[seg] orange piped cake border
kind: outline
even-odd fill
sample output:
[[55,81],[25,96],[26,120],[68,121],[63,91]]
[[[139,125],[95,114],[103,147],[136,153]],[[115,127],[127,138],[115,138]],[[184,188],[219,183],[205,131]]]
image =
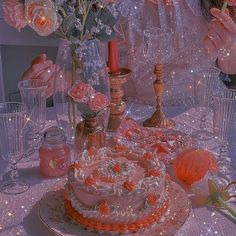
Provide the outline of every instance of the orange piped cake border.
[[141,220],[139,220],[129,224],[115,224],[103,223],[96,220],[85,217],[73,208],[70,201],[65,196],[64,199],[64,205],[66,213],[74,220],[82,226],[86,228],[92,229],[96,231],[109,232],[116,232],[121,234],[135,232],[142,230],[147,228],[156,222],[164,215],[167,210],[169,206],[169,201],[166,201],[164,205],[160,208]]

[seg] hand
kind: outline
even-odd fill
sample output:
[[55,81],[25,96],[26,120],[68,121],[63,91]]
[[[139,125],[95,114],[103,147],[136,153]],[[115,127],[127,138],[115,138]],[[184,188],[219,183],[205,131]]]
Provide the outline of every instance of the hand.
[[[219,65],[224,72],[230,74],[236,73],[236,69],[234,67],[231,63],[233,58],[235,58],[236,54],[236,25],[232,18],[228,15],[230,14],[227,8],[224,12],[216,8],[212,8],[210,11],[214,19],[210,22],[207,35],[204,41],[206,47],[209,53],[218,57],[218,61]],[[236,0],[230,0],[232,1],[226,1],[231,5],[236,5]]]
[[228,5],[232,6],[236,6],[236,0],[227,0]]
[[232,43],[234,40],[236,36],[236,25],[233,20],[229,15],[229,13],[227,9],[223,12],[220,10],[216,8],[212,8],[210,11],[213,16],[215,17],[210,23],[208,30],[207,36],[205,39],[205,44],[209,51],[209,52],[216,53],[223,49],[230,48]]
[[60,69],[61,68],[57,65],[53,64],[54,63],[50,60],[48,60],[46,54],[41,54],[41,55],[33,59],[31,66],[23,73],[22,78],[23,80],[32,79],[41,79],[47,82],[48,86],[47,93],[47,97],[51,96],[53,93],[53,84],[54,74],[58,72]]

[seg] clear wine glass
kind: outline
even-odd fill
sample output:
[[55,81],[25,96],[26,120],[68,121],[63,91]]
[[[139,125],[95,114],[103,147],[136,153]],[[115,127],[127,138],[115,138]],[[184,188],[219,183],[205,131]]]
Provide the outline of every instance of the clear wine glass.
[[149,62],[154,64],[159,63],[163,63],[165,62],[172,56],[174,48],[174,41],[173,43],[174,37],[174,33],[171,31],[164,31],[161,29],[157,27],[152,27],[152,28],[145,30],[143,36],[143,42],[144,44],[143,53],[145,57]]
[[191,136],[196,139],[200,141],[207,141],[212,139],[213,137],[213,133],[207,130],[207,117],[209,114],[211,110],[212,106],[212,102],[211,95],[216,89],[220,87],[220,82],[219,77],[220,71],[218,68],[205,66],[199,66],[201,67],[197,67],[194,71],[194,93],[195,107],[196,113],[200,115],[200,125],[199,129],[191,133]]
[[2,158],[6,161],[10,163],[11,167],[10,176],[11,180],[5,182],[1,185],[0,190],[2,193],[9,194],[18,194],[26,191],[29,187],[29,185],[23,182],[19,181],[19,176],[17,166],[17,162],[22,158],[23,154],[23,130],[26,120],[27,108],[25,104],[16,102],[7,102],[5,103],[0,103],[0,141],[1,139],[0,146],[0,154]]
[[26,130],[26,145],[27,147],[24,154],[27,156],[31,154],[38,149],[42,135],[40,133],[45,126],[46,118],[46,108],[47,88],[47,84],[44,80],[36,79],[34,80],[26,80],[18,82],[18,87],[20,91],[21,97],[22,102],[27,105],[27,121],[28,119]]
[[[235,155],[236,153],[234,148],[236,144],[236,140],[235,136],[236,132],[236,90],[226,89],[228,90],[218,90],[214,92],[212,96],[213,104],[213,129],[214,137],[216,141],[219,145],[219,160],[221,172],[225,174],[231,174],[236,166],[236,163],[234,163],[236,160]],[[234,150],[231,154],[230,150]]]

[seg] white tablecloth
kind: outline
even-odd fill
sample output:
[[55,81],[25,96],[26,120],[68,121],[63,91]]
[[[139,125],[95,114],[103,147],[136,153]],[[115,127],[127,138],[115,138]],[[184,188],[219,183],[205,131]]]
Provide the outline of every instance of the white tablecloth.
[[[37,203],[47,191],[49,191],[54,187],[61,184],[66,178],[54,178],[50,179],[42,177],[39,173],[38,162],[33,162],[19,163],[20,171],[20,177],[26,181],[31,185],[30,189],[25,193],[13,196],[0,194],[0,236],[53,236],[54,234],[47,229],[41,222],[38,216],[38,205]],[[184,225],[175,234],[175,236],[211,236],[215,235],[226,236],[231,236],[236,235],[236,224],[214,209],[203,207],[205,208],[194,208]],[[175,118],[177,124],[176,128],[188,133],[192,131],[194,126],[197,127],[196,116],[193,109],[186,112],[179,114],[182,111],[178,108],[167,109],[168,114],[173,116],[178,114]],[[128,115],[137,119],[142,119],[152,112],[154,108],[147,106],[143,106],[135,104],[129,104]],[[212,143],[206,143],[205,145],[214,150],[216,144]],[[0,181],[8,177],[5,173],[4,175],[0,175]],[[4,165],[0,163],[2,170]],[[209,126],[212,125],[210,121]]]

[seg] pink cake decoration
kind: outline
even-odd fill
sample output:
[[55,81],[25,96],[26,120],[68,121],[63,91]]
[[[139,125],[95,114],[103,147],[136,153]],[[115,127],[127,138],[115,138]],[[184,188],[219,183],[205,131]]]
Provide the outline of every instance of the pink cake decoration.
[[71,167],[68,174],[68,182],[66,186],[66,201],[70,203],[73,210],[78,213],[79,218],[78,221],[88,219],[88,222],[95,221],[99,224],[113,224],[117,225],[129,223],[130,224],[136,224],[135,222],[150,218],[153,213],[168,214],[168,192],[169,180],[166,178],[165,165],[158,159],[157,154],[153,154],[142,149],[130,149],[122,148],[122,149],[102,148],[93,153],[89,153],[89,151],[84,151],[77,160]]

